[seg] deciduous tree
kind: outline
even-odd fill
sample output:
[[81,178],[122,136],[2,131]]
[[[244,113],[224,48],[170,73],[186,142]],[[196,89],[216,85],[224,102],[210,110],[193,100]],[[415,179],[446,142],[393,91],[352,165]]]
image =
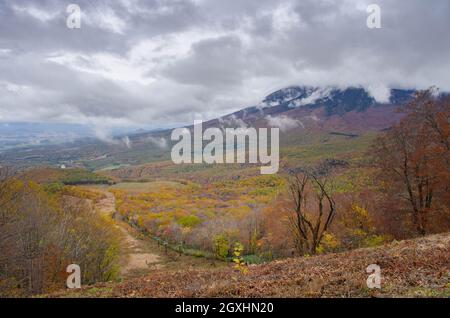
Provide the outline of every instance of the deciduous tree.
[[447,209],[449,205],[450,155],[449,143],[450,127],[450,97],[436,96],[435,90],[431,89],[426,91],[418,92],[413,100],[400,110],[406,115],[402,120],[376,139],[372,148],[372,154],[375,164],[378,168],[378,179],[387,196],[400,198],[406,202],[411,213],[411,218],[417,232],[421,235],[425,235],[427,231],[427,225],[430,220],[429,216],[435,212],[441,214],[448,213]]
[[306,253],[315,254],[326,232],[330,226],[336,213],[336,205],[332,193],[332,185],[330,175],[330,167],[324,164],[315,169],[302,169],[294,174],[291,179],[289,187],[293,206],[289,213],[290,227],[295,239],[297,250],[302,254]]

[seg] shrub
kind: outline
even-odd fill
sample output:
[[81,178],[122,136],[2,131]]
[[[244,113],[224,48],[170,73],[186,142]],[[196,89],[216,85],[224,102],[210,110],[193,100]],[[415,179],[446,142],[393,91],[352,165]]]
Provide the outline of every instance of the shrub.
[[223,234],[219,234],[221,235],[217,235],[214,239],[214,251],[217,257],[225,259],[228,256],[229,252],[230,245],[229,240],[227,236]]
[[340,246],[340,242],[339,241],[333,234],[329,233],[324,233],[323,237],[320,244],[317,249],[317,253],[321,253],[334,251],[335,250]]
[[192,228],[196,226],[201,223],[202,223],[202,220],[198,217],[194,215],[187,215],[189,216],[184,216],[178,219],[178,224],[179,224],[183,227]]

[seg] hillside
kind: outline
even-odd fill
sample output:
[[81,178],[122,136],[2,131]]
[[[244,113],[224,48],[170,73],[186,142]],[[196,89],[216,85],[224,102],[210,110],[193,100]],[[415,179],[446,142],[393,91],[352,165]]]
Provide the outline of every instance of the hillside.
[[81,169],[65,169],[49,167],[38,167],[26,170],[18,175],[18,178],[28,181],[33,181],[41,184],[45,184],[58,183],[66,185],[95,184],[107,184],[113,182],[106,177]]
[[369,131],[376,131],[384,129],[390,126],[401,118],[400,114],[396,112],[396,107],[404,104],[411,100],[415,91],[409,90],[391,89],[389,98],[382,102],[377,101],[367,90],[361,87],[349,87],[345,88],[325,87],[291,86],[277,91],[265,97],[259,105],[246,108],[229,115],[207,122],[205,126],[243,126],[247,125],[261,127],[271,126],[280,128],[281,132],[300,133],[311,132],[320,133],[328,133],[336,131],[346,133],[365,133]]
[[[450,233],[409,240],[393,242],[388,245],[375,248],[359,249],[343,253],[322,255],[313,257],[293,258],[260,265],[250,266],[245,274],[231,267],[223,269],[209,270],[156,271],[148,276],[124,281],[120,283],[105,283],[87,287],[74,291],[64,291],[50,295],[50,297],[399,297],[449,297],[450,293]],[[366,280],[369,274],[364,271],[369,264],[378,264],[381,268],[381,290],[371,290],[366,287]]]
[[[391,89],[389,98],[383,103],[376,101],[367,90],[361,87],[349,87],[345,88],[294,86],[282,89],[268,95],[257,105],[244,108],[239,111],[205,122],[202,128],[215,127],[221,128],[242,127],[279,127],[281,132],[280,141],[282,147],[305,145],[315,142],[318,137],[327,138],[336,134],[353,137],[380,131],[389,127],[402,117],[395,109],[411,99],[415,91],[409,90]],[[107,141],[90,138],[82,138],[69,141],[65,143],[22,147],[0,151],[0,162],[21,167],[41,165],[59,165],[64,164],[69,167],[84,167],[90,170],[109,169],[152,162],[170,160],[170,130],[159,130],[119,136]]]

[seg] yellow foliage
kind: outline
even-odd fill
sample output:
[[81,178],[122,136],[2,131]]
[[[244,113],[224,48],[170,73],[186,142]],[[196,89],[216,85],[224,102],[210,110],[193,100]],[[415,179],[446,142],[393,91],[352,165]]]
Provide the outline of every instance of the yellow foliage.
[[248,273],[248,268],[246,265],[242,256],[243,250],[244,252],[244,247],[241,243],[237,242],[236,242],[233,249],[233,262],[236,264],[233,266],[244,274]]
[[340,242],[339,241],[333,234],[326,232],[325,232],[321,241],[320,245],[316,249],[318,253],[330,252],[331,251],[335,250],[340,246]]

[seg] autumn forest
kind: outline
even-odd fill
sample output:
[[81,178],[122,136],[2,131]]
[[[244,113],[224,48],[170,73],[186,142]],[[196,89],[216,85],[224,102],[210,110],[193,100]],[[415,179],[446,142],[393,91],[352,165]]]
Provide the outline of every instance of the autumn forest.
[[[290,273],[292,262],[317,262],[322,258],[325,262],[332,254],[352,260],[361,248],[376,251],[391,251],[402,240],[420,240],[435,235],[440,244],[431,248],[426,266],[440,265],[444,272],[427,274],[425,286],[417,285],[413,278],[409,285],[396,275],[387,276],[387,284],[399,280],[396,291],[385,290],[386,295],[448,296],[448,262],[450,218],[450,152],[449,145],[450,123],[450,96],[436,94],[435,88],[416,92],[413,98],[395,109],[395,115],[400,119],[386,129],[353,136],[330,134],[297,145],[290,134],[281,135],[289,142],[281,147],[280,171],[273,175],[260,175],[258,166],[250,164],[197,166],[192,164],[178,166],[164,159],[142,164],[94,170],[78,167],[61,168],[44,165],[24,168],[3,164],[0,174],[0,297],[58,296],[66,293],[67,265],[78,264],[82,271],[82,289],[74,292],[86,296],[124,296],[123,291],[136,288],[143,293],[144,276],[154,282],[168,275],[198,275],[200,281],[210,287],[209,275],[217,275],[217,286],[209,295],[229,295],[222,277],[226,273],[237,276],[236,280],[261,279],[279,263],[284,273]],[[286,287],[280,296],[321,296],[300,286],[298,290]],[[369,291],[359,284],[347,286],[340,294],[363,296]],[[172,296],[161,284],[149,288],[149,295]],[[270,295],[271,288],[264,285],[257,286]],[[253,295],[242,287],[242,294]],[[189,290],[181,286],[178,291]]]

